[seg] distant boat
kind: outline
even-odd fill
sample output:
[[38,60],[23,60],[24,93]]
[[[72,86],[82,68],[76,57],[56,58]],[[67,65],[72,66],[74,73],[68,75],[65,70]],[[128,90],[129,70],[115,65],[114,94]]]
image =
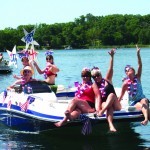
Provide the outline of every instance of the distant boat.
[[70,45],[66,47],[65,50],[69,50],[73,49]]
[[10,73],[14,70],[13,69],[12,67],[8,65],[9,61],[3,60],[0,62],[0,74],[5,74]]

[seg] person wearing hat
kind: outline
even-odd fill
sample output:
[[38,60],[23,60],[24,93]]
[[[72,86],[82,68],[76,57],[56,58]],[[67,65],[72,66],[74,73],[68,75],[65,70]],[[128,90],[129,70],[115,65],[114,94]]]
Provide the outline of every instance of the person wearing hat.
[[[23,56],[22,58],[21,56],[21,63],[22,61],[23,68],[27,66],[29,66],[33,69],[31,70],[34,70],[34,68],[32,64],[32,61],[30,60],[29,59],[27,56]],[[16,75],[14,75],[12,76],[16,79],[21,79],[21,77]]]
[[22,76],[22,78],[15,81],[12,85],[7,88],[9,90],[15,87],[15,85],[19,84],[17,85],[23,85],[30,81],[36,81],[36,79],[33,79],[32,76],[34,72],[33,71],[31,67],[29,66],[27,66],[23,68],[20,73]]
[[129,105],[131,106],[135,106],[136,108],[137,109],[142,111],[144,116],[144,120],[140,123],[143,125],[147,125],[148,121],[149,119],[150,121],[150,116],[149,101],[145,96],[143,93],[142,85],[141,82],[142,66],[142,62],[140,54],[140,49],[136,44],[137,53],[138,63],[138,67],[137,74],[133,67],[129,65],[126,66],[125,69],[126,78],[124,78],[122,88],[121,93],[118,100],[121,101],[126,91],[128,92]]
[[110,61],[110,65],[107,73],[105,78],[103,78],[100,69],[98,67],[94,67],[91,69],[91,73],[92,77],[97,85],[98,86],[101,99],[100,111],[98,112],[97,113],[98,116],[102,116],[106,110],[106,115],[108,122],[110,131],[112,132],[116,132],[117,131],[113,124],[113,111],[119,110],[121,109],[121,105],[117,98],[117,96],[115,92],[114,86],[112,85],[113,69],[113,63],[114,59],[115,49],[113,49],[109,52],[108,52],[111,57]]
[[59,127],[62,126],[67,123],[68,120],[72,120],[78,118],[80,114],[85,113],[91,113],[97,111],[99,111],[99,106],[100,96],[98,88],[96,84],[94,83],[93,85],[91,78],[91,73],[90,69],[87,68],[83,68],[82,73],[81,71],[82,83],[78,85],[77,90],[75,94],[75,96],[71,101],[68,106],[68,107],[65,112],[65,116],[62,121],[55,123],[55,126]]

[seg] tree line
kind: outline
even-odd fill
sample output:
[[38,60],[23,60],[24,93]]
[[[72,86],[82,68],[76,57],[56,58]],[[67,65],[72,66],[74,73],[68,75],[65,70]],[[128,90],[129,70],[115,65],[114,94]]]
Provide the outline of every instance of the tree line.
[[75,49],[92,48],[100,48],[106,46],[112,46],[116,45],[118,46],[127,45],[125,46],[138,44],[141,45],[150,45],[150,14],[146,15],[132,15],[124,14],[126,15],[116,14],[104,16],[95,16],[91,14],[86,14],[88,15],[83,15],[76,19],[72,22],[63,23],[47,24],[44,23],[36,25],[21,25],[14,29],[10,27],[0,31],[0,51],[7,49],[12,49],[16,44],[18,49],[22,47],[25,47],[25,43],[22,42],[21,39],[24,35],[23,30],[24,27],[29,33],[36,27],[36,31],[34,35],[34,39],[41,45],[36,49],[44,49],[42,48],[51,49],[63,49],[69,45]]

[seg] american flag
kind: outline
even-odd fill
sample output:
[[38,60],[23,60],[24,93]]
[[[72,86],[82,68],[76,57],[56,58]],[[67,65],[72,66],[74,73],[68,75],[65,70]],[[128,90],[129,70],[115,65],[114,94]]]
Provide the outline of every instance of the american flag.
[[83,114],[80,114],[80,118],[83,123],[83,125],[81,133],[84,135],[88,135],[92,133],[92,125],[90,119],[90,118]]
[[28,99],[24,104],[19,103],[20,108],[22,109],[20,110],[26,112],[28,108],[29,103]]
[[20,102],[19,104],[21,111],[22,111],[26,112],[28,108],[29,104],[32,104],[30,103],[34,102],[35,98],[34,98],[30,96],[29,95],[25,103],[21,104]]
[[28,52],[30,60],[35,60],[37,55],[37,52],[35,51],[33,45],[32,47]]
[[7,90],[4,90],[3,95],[3,103],[2,101],[3,105],[7,96]]
[[9,100],[7,104],[7,109],[10,110],[11,106],[11,100]]
[[23,49],[22,51],[18,52],[19,58],[23,59],[21,58],[23,57],[28,57],[29,56],[28,51],[29,50]]

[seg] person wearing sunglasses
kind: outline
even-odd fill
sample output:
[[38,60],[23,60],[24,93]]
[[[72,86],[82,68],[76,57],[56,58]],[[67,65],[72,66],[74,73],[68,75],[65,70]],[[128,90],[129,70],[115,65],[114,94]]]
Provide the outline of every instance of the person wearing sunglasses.
[[51,53],[49,54],[50,53],[46,53],[46,68],[43,70],[40,69],[38,65],[34,60],[33,63],[37,70],[39,74],[44,74],[45,80],[50,86],[52,90],[56,93],[57,89],[57,86],[55,84],[55,79],[57,76],[57,72],[59,72],[59,68],[54,64],[54,59]]
[[57,76],[57,72],[59,72],[59,68],[54,64],[54,59],[52,55],[47,55],[46,58],[46,68],[43,70],[42,71],[34,60],[34,65],[36,68],[39,74],[44,74],[45,80],[45,81],[51,85],[54,85],[55,83],[55,79]]
[[121,105],[117,98],[117,96],[115,92],[114,86],[112,85],[113,69],[113,65],[114,59],[115,49],[113,49],[109,52],[108,52],[111,57],[110,62],[109,68],[108,70],[105,78],[103,78],[100,69],[98,67],[94,67],[91,69],[91,73],[92,77],[97,85],[98,86],[101,99],[100,106],[100,111],[98,112],[97,113],[98,116],[102,116],[106,110],[106,115],[108,122],[110,131],[112,132],[116,132],[117,131],[113,124],[113,113],[115,110],[119,110],[121,109]]
[[92,113],[96,111],[99,111],[100,106],[99,105],[100,100],[100,96],[98,88],[96,84],[94,83],[92,83],[91,77],[91,73],[90,69],[84,67],[81,73],[82,83],[78,85],[77,90],[75,94],[75,96],[70,102],[67,109],[66,110],[64,114],[65,114],[65,116],[62,121],[55,123],[55,126],[59,127],[64,125],[66,124],[68,120],[72,120],[78,118],[80,114],[85,113]]
[[9,90],[13,89],[15,86],[16,85],[22,85],[22,86],[28,82],[32,81],[36,81],[36,79],[33,79],[32,76],[34,72],[33,71],[31,67],[29,66],[27,66],[23,68],[20,73],[22,76],[22,78],[16,80],[12,85],[7,88]]
[[119,100],[120,102],[126,91],[128,92],[129,104],[131,106],[135,106],[137,110],[141,110],[142,111],[144,116],[144,120],[140,123],[143,125],[147,125],[148,121],[149,119],[150,121],[150,116],[149,101],[145,96],[143,93],[142,85],[141,82],[142,66],[142,62],[140,54],[140,49],[136,44],[137,54],[138,63],[138,67],[137,74],[132,66],[128,65],[125,66],[125,70],[126,78],[124,78],[122,88],[121,93],[118,100]]

